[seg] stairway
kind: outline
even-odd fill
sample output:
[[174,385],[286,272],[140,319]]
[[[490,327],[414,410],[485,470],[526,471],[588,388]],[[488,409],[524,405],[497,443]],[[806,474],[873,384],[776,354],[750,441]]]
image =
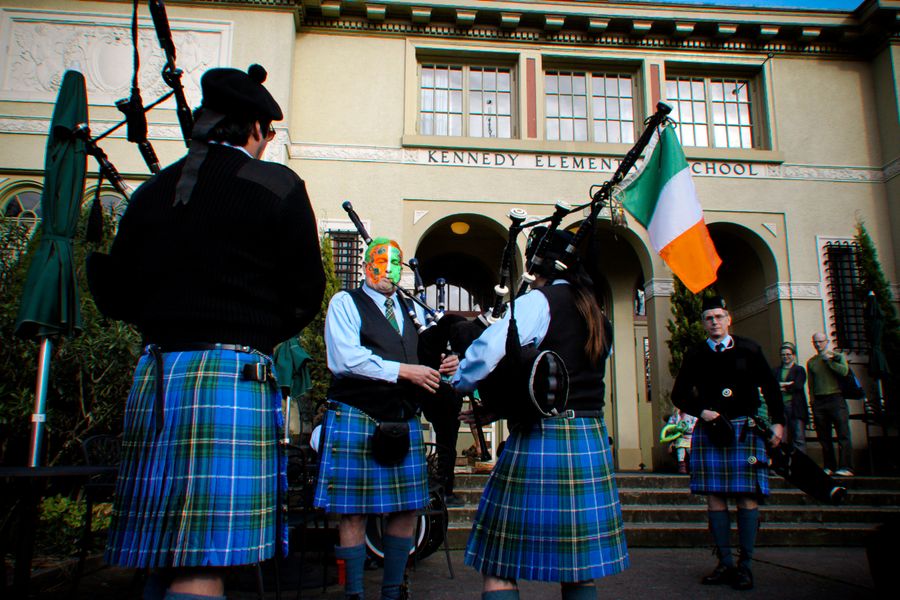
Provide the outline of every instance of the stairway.
[[[889,515],[897,515],[900,510],[900,477],[867,477],[839,478],[849,491],[846,501],[838,507],[823,505],[788,484],[779,476],[770,476],[770,494],[760,512],[761,526],[757,542],[759,546],[860,546],[864,544],[866,535]],[[630,472],[616,474],[625,523],[627,543],[632,547],[695,547],[709,544],[705,498],[689,494],[689,476],[669,474],[647,474]],[[466,506],[450,508],[449,540],[452,549],[464,549],[475,511],[488,475],[459,473],[456,477],[456,493],[466,500]]]

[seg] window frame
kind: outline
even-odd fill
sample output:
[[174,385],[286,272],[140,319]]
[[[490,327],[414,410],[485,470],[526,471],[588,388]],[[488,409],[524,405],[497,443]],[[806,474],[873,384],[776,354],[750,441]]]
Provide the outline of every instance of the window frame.
[[[541,103],[543,118],[543,141],[551,143],[618,144],[634,144],[638,135],[637,127],[639,123],[643,123],[643,114],[642,85],[639,70],[624,64],[595,64],[558,62],[551,60],[544,60],[542,73],[543,83],[540,89],[541,96],[535,100]],[[581,140],[573,139],[550,138],[548,120],[552,118],[560,119],[559,115],[553,117],[548,114],[548,76],[552,73],[556,74],[565,73],[569,75],[583,75],[585,80],[585,89],[586,109],[585,120],[587,124],[587,139]],[[595,96],[594,91],[594,79],[599,76],[605,79],[614,76],[620,79],[626,78],[630,79],[631,95],[631,140],[621,138],[621,125],[627,121],[620,118],[615,121],[619,123],[620,138],[618,141],[596,140],[596,127],[598,123],[605,123],[608,134],[610,119],[598,120],[595,113],[595,98],[604,98],[608,102],[609,96]],[[622,96],[616,96],[621,102]]]
[[[416,83],[415,87],[416,101],[415,134],[427,138],[435,139],[462,138],[485,140],[521,140],[520,122],[521,110],[519,89],[518,61],[511,56],[495,57],[472,57],[467,54],[451,54],[419,52],[416,56]],[[481,69],[509,70],[509,114],[505,115],[509,120],[509,137],[479,135],[475,136],[470,135],[471,105],[471,88],[470,76],[472,68]],[[423,68],[428,66],[449,68],[458,68],[462,70],[461,126],[460,135],[451,135],[449,124],[447,134],[425,133],[423,123],[423,88]],[[494,89],[495,94],[507,92]],[[432,114],[451,114],[449,113],[437,113],[432,110]]]
[[[820,257],[822,273],[822,294],[824,302],[824,315],[828,338],[833,342],[835,348],[850,353],[861,355],[867,354],[867,344],[864,319],[865,299],[860,277],[859,247],[855,239],[837,238],[820,239]],[[841,263],[834,266],[836,259],[843,259]]]
[[[766,117],[768,113],[768,100],[764,70],[758,66],[751,68],[744,65],[727,65],[719,67],[689,63],[675,63],[667,65],[661,82],[664,100],[673,107],[673,114],[680,114],[678,104],[680,97],[671,98],[668,92],[669,83],[673,81],[699,79],[703,82],[707,143],[701,146],[684,140],[685,136],[679,131],[679,138],[685,148],[718,151],[750,151],[771,150],[772,146],[771,134]],[[748,113],[751,142],[749,146],[739,145],[715,145],[715,126],[713,104],[719,101],[713,98],[710,84],[715,80],[746,81],[745,89],[749,106]],[[724,126],[729,127],[727,120],[727,103],[725,103],[726,122]],[[678,117],[672,116],[676,121],[680,121]],[[683,128],[680,123],[679,130]],[[738,127],[744,126],[739,123]]]
[[[363,276],[362,261],[365,247],[357,231],[348,229],[332,227],[325,230],[324,234],[330,238],[335,275],[339,282],[341,290],[350,290],[355,289],[359,286]],[[344,255],[341,243],[352,241],[356,247],[355,258],[353,250],[346,251],[347,257],[346,261],[338,259]]]

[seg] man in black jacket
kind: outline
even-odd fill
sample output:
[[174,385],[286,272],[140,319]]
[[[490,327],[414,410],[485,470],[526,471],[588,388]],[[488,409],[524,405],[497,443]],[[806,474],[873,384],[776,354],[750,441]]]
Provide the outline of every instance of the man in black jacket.
[[[709,526],[720,562],[713,572],[702,580],[703,584],[730,584],[738,590],[752,590],[753,580],[750,566],[758,525],[758,499],[768,494],[767,457],[764,442],[752,432],[747,420],[756,416],[760,407],[759,392],[761,388],[772,421],[774,434],[769,443],[776,447],[783,433],[784,414],[780,391],[759,346],[751,340],[729,335],[731,319],[721,296],[704,299],[701,315],[708,339],[686,353],[672,391],[674,405],[699,419],[692,438],[691,472],[691,493],[707,495]],[[728,497],[734,498],[738,508],[737,515],[740,550],[739,563],[735,568],[730,546],[730,520],[727,501]]]
[[161,585],[168,585],[167,598],[224,597],[224,567],[261,562],[286,549],[286,526],[279,508],[285,477],[278,439],[283,422],[280,397],[272,375],[272,347],[298,333],[318,313],[325,286],[315,219],[303,180],[285,166],[260,160],[273,135],[272,122],[282,119],[281,109],[263,85],[267,72],[257,64],[245,72],[231,68],[212,69],[202,76],[203,103],[196,113],[191,148],[187,156],[148,180],[131,198],[109,255],[92,255],[88,265],[89,286],[102,313],[135,324],[145,342],[125,411],[123,453],[106,554],[107,562],[127,568],[165,569],[149,580],[145,598],[161,597]]
[[773,374],[779,383],[783,397],[787,438],[786,441],[802,452],[806,452],[805,428],[809,420],[809,408],[805,391],[807,378],[805,369],[796,362],[796,349],[794,344],[790,342],[784,342],[780,348],[781,365],[773,370]]

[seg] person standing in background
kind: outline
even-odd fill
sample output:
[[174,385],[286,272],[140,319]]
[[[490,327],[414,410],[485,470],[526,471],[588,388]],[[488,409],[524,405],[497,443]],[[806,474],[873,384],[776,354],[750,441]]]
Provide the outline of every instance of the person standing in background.
[[[822,447],[825,472],[830,475],[853,476],[852,465],[852,446],[849,422],[849,411],[846,400],[841,393],[840,378],[848,375],[849,367],[846,358],[843,354],[829,350],[830,343],[825,333],[817,332],[812,337],[812,343],[817,354],[807,361],[810,397],[816,433]],[[836,461],[832,428],[834,428],[840,453]]]

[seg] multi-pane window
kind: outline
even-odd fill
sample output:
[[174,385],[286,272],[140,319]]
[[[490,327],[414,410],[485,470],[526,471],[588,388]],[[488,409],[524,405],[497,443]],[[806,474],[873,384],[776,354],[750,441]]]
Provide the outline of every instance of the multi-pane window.
[[334,230],[330,230],[326,233],[331,239],[335,274],[339,281],[342,289],[354,289],[359,286],[362,279],[361,263],[362,257],[362,246],[359,236],[356,232]]
[[754,148],[754,136],[753,109],[751,97],[751,79],[742,78],[686,76],[674,76],[666,80],[666,96],[673,109],[671,117],[679,123],[679,136],[683,145],[688,146],[726,148]]
[[545,121],[546,139],[553,141],[591,141],[601,143],[634,143],[634,89],[632,76],[627,74],[574,72],[570,71],[547,71],[545,75]]
[[511,138],[513,134],[513,118],[512,69],[504,67],[422,64],[420,71],[420,115],[419,132],[423,135]]
[[36,190],[28,189],[20,191],[16,192],[6,199],[3,211],[4,216],[34,225],[41,219],[41,192]]
[[829,312],[829,331],[837,348],[852,352],[865,352],[866,346],[864,315],[864,299],[862,295],[858,262],[858,248],[855,242],[827,242],[824,247],[824,264],[826,293]]

